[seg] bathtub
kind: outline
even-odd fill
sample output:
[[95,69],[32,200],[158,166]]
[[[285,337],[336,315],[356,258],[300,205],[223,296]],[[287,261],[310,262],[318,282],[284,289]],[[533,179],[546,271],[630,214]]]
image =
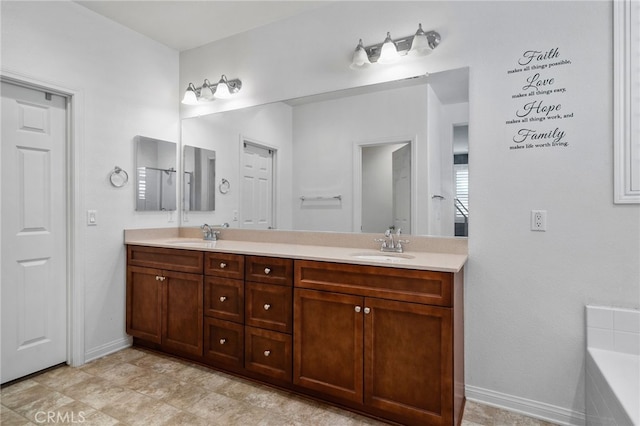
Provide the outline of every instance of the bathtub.
[[640,426],[640,311],[599,306],[586,306],[587,326],[586,382],[586,417],[587,425]]

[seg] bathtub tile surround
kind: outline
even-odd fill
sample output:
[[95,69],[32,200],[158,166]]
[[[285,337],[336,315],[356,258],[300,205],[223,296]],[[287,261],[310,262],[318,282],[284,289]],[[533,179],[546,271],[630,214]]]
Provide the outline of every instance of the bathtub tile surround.
[[[385,423],[241,379],[167,356],[136,348],[128,348],[76,368],[63,366],[1,388],[2,402],[0,423],[4,426],[18,425],[53,424],[45,421],[49,412],[56,419],[64,419],[55,424],[83,424],[95,426],[132,425],[174,426],[179,425],[199,426],[222,425],[226,426],[243,425],[383,426]],[[462,426],[518,425],[527,426],[550,426],[551,424],[503,410],[467,401]],[[125,372],[132,373],[129,378]]]
[[618,308],[602,306],[586,306],[587,351],[586,368],[586,412],[588,425],[640,425],[640,310]]

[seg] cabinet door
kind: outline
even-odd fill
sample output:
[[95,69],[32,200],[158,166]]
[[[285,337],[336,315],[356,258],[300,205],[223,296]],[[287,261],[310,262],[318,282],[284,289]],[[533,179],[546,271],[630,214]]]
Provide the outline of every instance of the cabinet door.
[[163,332],[162,346],[174,349],[190,354],[202,356],[203,324],[203,279],[200,275],[169,271],[163,271],[164,281],[166,288],[164,293]]
[[452,317],[450,309],[410,303],[368,298],[365,301],[365,404],[393,413],[401,423],[412,424],[452,424],[452,406],[453,402],[452,373],[453,366],[452,343]]
[[127,281],[126,285],[127,289],[126,306],[126,331],[128,334],[150,342],[161,344],[162,326],[162,306],[163,282],[158,279],[162,274],[161,270],[132,266],[127,267]]
[[303,387],[347,400],[361,403],[363,398],[363,328],[362,297],[303,289],[294,289],[294,383]]

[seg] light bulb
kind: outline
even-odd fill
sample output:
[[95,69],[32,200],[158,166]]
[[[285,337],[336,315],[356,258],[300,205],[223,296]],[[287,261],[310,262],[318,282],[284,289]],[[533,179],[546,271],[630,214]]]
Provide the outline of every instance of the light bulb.
[[368,56],[363,44],[362,39],[360,39],[358,44],[354,52],[352,62],[350,66],[352,68],[359,68],[367,66],[371,64]]
[[200,92],[200,99],[202,100],[206,100],[208,101],[213,100],[213,92],[210,87],[210,82],[206,79],[205,79]]
[[412,41],[411,47],[408,54],[418,56],[427,55],[432,51],[428,38],[426,34],[423,30],[421,24],[419,24],[419,28],[415,34]]
[[396,62],[399,58],[399,54],[395,44],[391,38],[389,31],[385,40],[381,48],[380,55],[377,62],[383,64],[388,64]]
[[198,100],[195,86],[191,83],[189,83],[189,85],[185,92],[184,96],[182,100],[182,103],[188,105],[196,105],[198,104]]
[[222,75],[222,76],[216,87],[216,89],[213,95],[215,98],[224,99],[229,98],[232,94],[229,87],[227,79],[225,75]]

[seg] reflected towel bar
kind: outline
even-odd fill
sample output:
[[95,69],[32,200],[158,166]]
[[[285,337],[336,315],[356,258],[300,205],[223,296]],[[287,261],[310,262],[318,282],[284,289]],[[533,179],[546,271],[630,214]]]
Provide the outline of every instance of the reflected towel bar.
[[342,200],[342,196],[341,195],[338,195],[334,196],[322,196],[312,197],[300,196],[300,198],[303,202],[306,201],[311,201],[332,200]]

